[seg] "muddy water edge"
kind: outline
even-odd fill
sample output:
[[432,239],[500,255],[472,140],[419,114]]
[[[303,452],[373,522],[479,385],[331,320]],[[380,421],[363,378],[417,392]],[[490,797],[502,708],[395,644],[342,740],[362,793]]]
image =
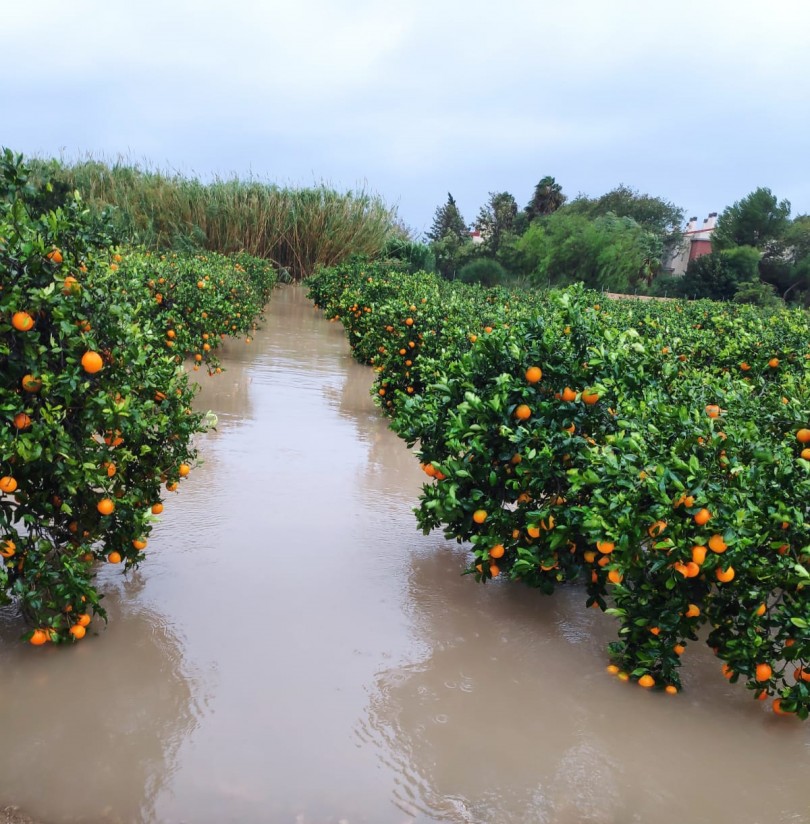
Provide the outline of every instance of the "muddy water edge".
[[705,646],[691,645],[685,654],[685,691],[674,697],[646,692],[605,675],[605,645],[616,633],[612,619],[584,607],[584,594],[574,586],[550,598],[502,581],[480,586],[464,576],[465,548],[417,532],[412,512],[423,478],[416,461],[376,412],[369,396],[371,372],[352,361],[341,329],[314,311],[300,286],[277,289],[264,327],[250,344],[230,343],[222,376],[202,377],[197,405],[218,415],[218,429],[199,439],[203,463],[168,501],[140,571],[124,576],[112,568],[100,571],[110,619],[72,649],[32,649],[15,641],[23,627],[10,610],[0,615],[0,798],[41,822],[287,822],[291,824],[445,822],[572,824],[803,824],[810,821],[810,726],[775,717],[721,675],[719,663]]

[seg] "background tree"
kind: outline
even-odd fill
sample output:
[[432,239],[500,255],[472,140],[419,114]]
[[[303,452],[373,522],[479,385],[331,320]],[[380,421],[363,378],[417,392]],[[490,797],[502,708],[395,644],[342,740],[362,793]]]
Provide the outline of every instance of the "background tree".
[[456,236],[460,240],[467,236],[467,226],[452,195],[448,193],[447,201],[444,205],[437,207],[431,228],[426,235],[428,239],[435,242],[443,239],[449,234]]
[[658,234],[663,238],[673,234],[679,234],[684,218],[684,211],[669,201],[647,194],[642,194],[621,183],[618,187],[597,198],[593,199],[580,195],[564,208],[569,211],[592,218],[613,214],[619,217],[629,217],[642,227]]
[[590,287],[622,292],[633,291],[646,282],[651,267],[660,254],[660,242],[656,235],[643,228],[631,218],[619,218],[614,215],[606,215],[593,219],[561,210],[541,220],[535,221],[517,243],[523,270],[537,285],[562,285],[579,281]]
[[553,214],[565,203],[566,197],[562,191],[561,185],[557,183],[554,177],[544,176],[537,184],[530,202],[524,209],[530,222],[538,217]]
[[715,300],[731,300],[745,283],[748,288],[752,283],[759,284],[759,261],[762,253],[749,245],[732,249],[717,251],[700,257],[690,262],[684,276],[676,281],[675,288],[679,296],[690,298],[705,298]]
[[749,246],[762,249],[770,242],[780,240],[789,228],[791,204],[786,200],[778,201],[769,188],[758,188],[741,200],[736,202],[722,212],[718,219],[717,227],[712,237],[712,245],[715,250],[727,249],[737,246]]
[[475,221],[474,226],[481,234],[486,252],[492,255],[497,255],[505,235],[514,233],[518,207],[515,198],[508,192],[489,192],[489,199],[486,204],[482,206]]
[[470,255],[471,241],[465,222],[452,195],[448,192],[448,198],[445,204],[437,208],[431,229],[427,234],[435,258],[437,271],[445,278],[453,278],[457,270]]

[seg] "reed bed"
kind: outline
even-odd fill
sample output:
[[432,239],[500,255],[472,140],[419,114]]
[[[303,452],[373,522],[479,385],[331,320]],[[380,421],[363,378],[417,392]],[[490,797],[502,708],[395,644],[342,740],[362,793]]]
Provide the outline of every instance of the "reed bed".
[[97,208],[112,208],[118,228],[125,236],[152,248],[185,250],[204,249],[224,253],[244,251],[269,260],[294,280],[305,278],[318,267],[334,265],[357,253],[376,257],[397,230],[395,210],[387,207],[380,197],[361,191],[340,192],[325,185],[309,188],[283,187],[255,179],[217,178],[207,184],[193,177],[151,169],[134,163],[87,160],[69,164],[58,161],[40,162],[62,186],[78,189],[89,204]]

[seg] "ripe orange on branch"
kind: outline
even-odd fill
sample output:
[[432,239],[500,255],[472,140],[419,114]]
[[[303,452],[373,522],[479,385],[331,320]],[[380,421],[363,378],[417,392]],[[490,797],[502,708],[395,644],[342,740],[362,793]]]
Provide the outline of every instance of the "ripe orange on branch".
[[34,319],[30,314],[24,311],[18,311],[13,314],[11,321],[13,328],[18,331],[28,332],[34,327]]
[[533,384],[539,382],[542,378],[542,370],[537,366],[531,366],[526,370],[525,377],[528,383]]
[[87,373],[92,374],[98,373],[103,367],[103,359],[97,352],[91,351],[86,351],[81,359],[81,364],[83,368]]

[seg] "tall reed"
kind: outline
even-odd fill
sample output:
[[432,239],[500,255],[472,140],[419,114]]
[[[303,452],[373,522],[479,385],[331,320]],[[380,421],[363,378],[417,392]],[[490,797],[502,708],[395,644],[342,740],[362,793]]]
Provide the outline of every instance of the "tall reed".
[[353,254],[378,255],[392,235],[396,234],[396,213],[377,196],[363,191],[340,192],[323,184],[313,188],[282,187],[254,179],[214,179],[211,183],[122,161],[109,163],[91,159],[69,164],[58,161],[40,162],[61,185],[79,190],[86,201],[95,208],[112,207],[121,231],[149,247],[182,249],[201,248],[224,253],[243,251],[270,260],[296,280],[309,275],[320,265],[334,265]]

